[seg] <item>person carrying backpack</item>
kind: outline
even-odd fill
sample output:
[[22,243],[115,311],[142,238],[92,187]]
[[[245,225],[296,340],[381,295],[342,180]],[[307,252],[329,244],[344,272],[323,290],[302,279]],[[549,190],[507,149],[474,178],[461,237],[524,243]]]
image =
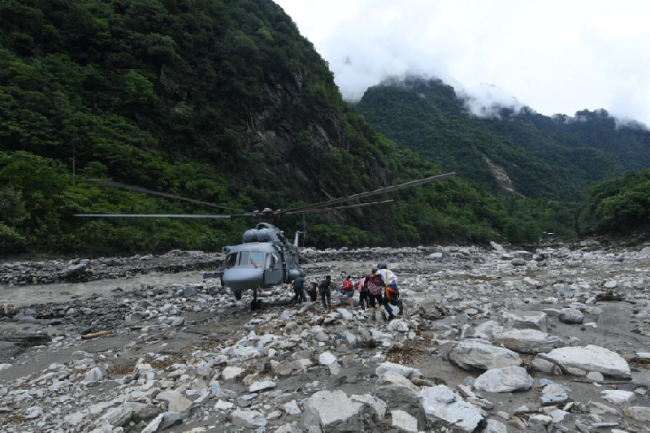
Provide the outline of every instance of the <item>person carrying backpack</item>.
[[363,310],[367,310],[370,307],[369,300],[368,281],[369,275],[362,278],[356,283],[356,287],[359,292],[359,305]]
[[342,282],[342,291],[347,297],[349,303],[349,307],[352,312],[354,311],[354,282],[349,274]]
[[383,295],[384,305],[390,322],[394,317],[391,305],[396,305],[399,309],[399,315],[403,315],[403,304],[400,298],[399,289],[397,285],[398,279],[396,275],[387,268],[387,264],[383,262],[378,264],[378,272],[381,276],[384,287]]
[[377,271],[377,269],[373,269],[371,274],[367,278],[367,284],[369,295],[371,318],[372,321],[376,321],[376,304],[378,304],[382,312],[382,316],[386,319],[383,313],[385,311],[384,302],[382,297],[382,293],[384,289],[383,282],[381,276]]

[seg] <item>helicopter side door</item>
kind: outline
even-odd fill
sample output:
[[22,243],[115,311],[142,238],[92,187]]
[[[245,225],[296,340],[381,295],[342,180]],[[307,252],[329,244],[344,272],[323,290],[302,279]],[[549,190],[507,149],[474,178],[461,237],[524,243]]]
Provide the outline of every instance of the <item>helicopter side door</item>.
[[280,256],[277,252],[273,252],[266,255],[266,260],[264,276],[264,281],[265,285],[270,286],[282,283],[284,274],[281,261]]

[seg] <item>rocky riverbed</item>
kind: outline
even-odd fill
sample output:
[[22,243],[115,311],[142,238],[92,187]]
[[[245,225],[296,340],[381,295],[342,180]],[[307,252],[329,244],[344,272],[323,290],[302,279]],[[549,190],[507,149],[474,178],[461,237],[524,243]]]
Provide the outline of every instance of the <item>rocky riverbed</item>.
[[377,431],[390,432],[444,431],[529,432],[650,432],[650,266],[650,247],[607,248],[593,241],[571,248],[558,245],[519,251],[495,244],[490,248],[464,247],[304,251],[310,278],[319,279],[327,272],[337,279],[342,274],[363,275],[381,259],[399,276],[405,312],[393,321],[371,320],[369,312],[357,308],[352,313],[341,305],[328,312],[319,304],[288,305],[292,293],[279,286],[263,293],[264,309],[249,312],[250,293],[239,302],[213,278],[204,279],[201,271],[218,267],[222,255],[175,251],[165,255],[115,259],[3,262],[0,271],[0,432],[229,432],[240,431],[305,432]]

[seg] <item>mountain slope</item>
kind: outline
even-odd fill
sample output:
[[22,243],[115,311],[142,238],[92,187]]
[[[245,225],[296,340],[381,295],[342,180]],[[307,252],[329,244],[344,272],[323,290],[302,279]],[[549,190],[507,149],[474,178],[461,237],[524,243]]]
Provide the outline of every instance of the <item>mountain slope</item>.
[[368,89],[356,108],[370,124],[388,137],[439,164],[446,170],[455,170],[474,185],[495,192],[504,192],[532,198],[575,200],[583,196],[588,186],[603,179],[621,174],[625,170],[650,167],[650,133],[639,129],[617,129],[615,121],[604,112],[579,112],[576,119],[546,117],[526,108],[516,113],[509,109],[502,109],[498,118],[479,118],[469,115],[461,98],[457,96],[453,88],[439,81],[407,76],[405,80],[389,80],[381,85]]
[[[209,213],[213,210],[79,182],[83,177],[101,177],[180,195],[247,209],[286,208],[439,173],[441,168],[391,143],[368,126],[341,98],[328,67],[282,9],[269,0],[119,0],[96,2],[69,0],[5,0],[0,9],[0,252],[27,251],[118,253],[176,248],[216,249],[227,243],[237,242],[249,222],[241,220],[211,222],[158,220],[82,221],[71,216],[75,213]],[[416,244],[449,239],[475,241],[495,238],[520,222],[501,203],[456,179],[390,196],[404,200],[389,207],[309,216],[310,240],[318,246]],[[288,230],[300,227],[300,217],[289,217],[277,222]],[[525,236],[534,237],[538,229]]]

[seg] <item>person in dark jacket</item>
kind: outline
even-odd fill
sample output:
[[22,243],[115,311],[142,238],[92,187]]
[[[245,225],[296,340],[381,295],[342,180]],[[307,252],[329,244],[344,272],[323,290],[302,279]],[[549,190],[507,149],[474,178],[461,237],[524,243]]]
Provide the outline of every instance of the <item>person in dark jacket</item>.
[[309,283],[309,286],[307,290],[308,295],[310,296],[311,302],[317,302],[317,300],[318,284],[313,281]]
[[327,275],[324,280],[322,280],[319,286],[319,291],[323,305],[324,309],[331,309],[331,287],[333,283],[330,275]]
[[304,293],[305,279],[302,277],[298,277],[293,281],[292,286],[295,295],[292,299],[292,302],[294,305],[300,303],[300,304],[304,302]]

